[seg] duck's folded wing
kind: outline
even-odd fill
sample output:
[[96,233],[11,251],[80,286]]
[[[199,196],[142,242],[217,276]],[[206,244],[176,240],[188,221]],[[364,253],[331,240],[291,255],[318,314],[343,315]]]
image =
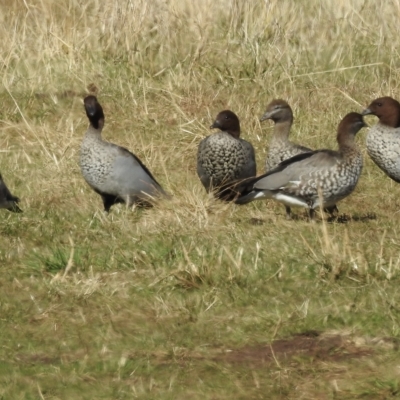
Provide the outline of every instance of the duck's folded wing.
[[136,195],[145,194],[152,196],[156,196],[160,194],[166,194],[147,168],[137,157],[127,150],[123,148],[119,148],[118,154],[114,159],[110,179],[108,183],[110,187],[114,187],[120,194],[129,195]]
[[310,152],[297,155],[279,164],[277,168],[269,172],[256,181],[253,186],[253,190],[278,190],[294,183],[309,179],[317,173],[323,175],[324,171],[329,171],[337,162],[337,153],[329,150],[320,150],[318,151]]
[[256,159],[254,147],[248,142],[242,139],[241,140],[242,146],[243,146],[246,163],[246,167],[244,168],[242,173],[239,179],[242,179],[254,176],[256,175]]

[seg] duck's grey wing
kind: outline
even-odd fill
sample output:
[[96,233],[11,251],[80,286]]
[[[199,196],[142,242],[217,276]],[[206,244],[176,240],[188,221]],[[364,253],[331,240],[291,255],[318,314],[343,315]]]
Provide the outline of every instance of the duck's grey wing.
[[132,157],[133,157],[138,164],[148,176],[155,184],[163,194],[166,194],[159,183],[158,182],[147,167],[146,167],[138,157],[127,149],[123,147],[119,146],[119,149],[122,155],[123,154],[127,153]]
[[242,192],[242,196],[236,200],[236,204],[245,204],[256,199],[267,198],[273,197],[279,190],[286,189],[288,190],[291,186],[295,188],[301,182],[312,178],[315,173],[323,174],[335,165],[337,161],[338,153],[328,150],[319,150],[316,151],[300,154],[282,162],[274,169],[265,174],[253,179],[249,179],[246,189]]
[[243,169],[239,177],[239,179],[243,179],[252,177],[256,175],[256,160],[254,148],[251,143],[248,142],[242,139],[240,139],[241,142],[244,150],[244,154],[246,161],[245,167]]
[[335,152],[328,150],[317,150],[317,151],[300,154],[284,161],[275,169],[266,174],[254,184],[253,188],[257,190],[277,190],[285,187],[291,184],[312,178],[316,173],[323,175],[325,170],[326,172],[336,165],[338,154]]
[[129,196],[137,197],[145,199],[147,196],[156,197],[160,195],[167,195],[160,185],[156,180],[146,166],[135,155],[125,148],[114,145],[113,150],[114,154],[111,172],[104,186],[107,188],[107,193],[114,194],[122,197]]

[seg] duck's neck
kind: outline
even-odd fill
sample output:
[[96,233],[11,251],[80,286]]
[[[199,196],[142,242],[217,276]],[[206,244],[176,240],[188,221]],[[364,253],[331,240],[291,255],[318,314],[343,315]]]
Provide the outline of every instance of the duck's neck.
[[344,157],[352,157],[356,154],[360,153],[359,149],[355,141],[355,137],[354,135],[346,136],[338,137],[339,147],[339,151],[342,155]]
[[278,121],[275,123],[273,136],[272,137],[271,142],[281,143],[282,142],[287,142],[292,124],[292,120],[286,120],[284,121]]
[[391,110],[393,112],[390,112],[384,115],[379,116],[380,122],[380,123],[386,127],[395,128],[399,128],[400,126],[400,107],[398,108],[396,107],[395,109]]
[[88,129],[86,133],[86,136],[88,136],[94,139],[101,140],[101,133],[104,126],[104,119],[100,119],[96,121],[90,121],[90,124]]
[[239,139],[240,135],[240,129],[238,130],[227,130],[226,132],[232,136],[233,137],[237,139]]

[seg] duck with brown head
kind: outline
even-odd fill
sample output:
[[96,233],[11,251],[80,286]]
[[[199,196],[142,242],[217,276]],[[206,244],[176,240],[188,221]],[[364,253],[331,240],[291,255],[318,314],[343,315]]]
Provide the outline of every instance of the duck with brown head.
[[372,114],[379,118],[379,122],[370,129],[367,135],[366,144],[368,154],[377,166],[387,174],[393,180],[400,183],[400,103],[396,100],[390,97],[382,97],[373,101],[361,114],[366,115]]
[[270,171],[283,161],[296,155],[311,151],[312,149],[299,145],[289,141],[289,136],[293,121],[293,113],[291,107],[286,101],[279,99],[275,99],[269,103],[264,114],[260,119],[260,122],[270,119],[274,122],[274,131],[269,146],[266,163],[266,172]]
[[[267,172],[275,168],[282,162],[296,155],[312,151],[312,149],[289,141],[289,136],[293,121],[293,113],[291,107],[285,100],[279,99],[274,99],[267,105],[266,110],[260,119],[260,122],[270,119],[274,122],[274,131],[269,146],[266,162],[266,172]],[[285,204],[286,218],[291,220],[291,208]],[[335,205],[325,210],[332,215],[339,210]]]
[[314,210],[321,206],[325,208],[331,207],[354,191],[362,170],[362,156],[354,140],[357,133],[365,124],[360,113],[349,113],[342,120],[338,128],[337,139],[339,147],[338,151],[323,149],[297,155],[279,164],[277,168],[261,176],[249,181],[248,193],[237,199],[236,204],[245,204],[254,200],[269,198],[274,199],[288,206],[300,206],[309,209],[311,220],[314,215]]
[[3,179],[1,173],[0,176],[0,208],[3,208],[8,210],[12,212],[16,212],[18,213],[22,212],[17,203],[19,202],[19,198],[12,195],[5,183]]
[[165,194],[165,192],[146,167],[135,155],[125,148],[103,140],[101,135],[104,124],[104,115],[102,107],[95,96],[91,95],[84,98],[84,107],[90,124],[81,145],[80,165],[82,174],[87,183],[102,197],[104,209],[107,213],[113,204],[120,203],[125,203],[129,206],[136,204],[143,206],[150,206],[156,198]]
[[212,192],[216,197],[227,201],[231,201],[238,197],[241,193],[243,181],[247,178],[256,176],[256,165],[254,148],[250,143],[240,138],[240,123],[236,114],[229,110],[224,110],[218,114],[210,129],[219,129],[219,131],[207,137],[200,142],[197,155],[197,172],[200,179],[207,192]]

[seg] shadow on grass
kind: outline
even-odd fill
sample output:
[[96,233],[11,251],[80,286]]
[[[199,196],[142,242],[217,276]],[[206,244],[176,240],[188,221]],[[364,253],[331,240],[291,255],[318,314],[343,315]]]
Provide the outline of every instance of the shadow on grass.
[[[355,215],[342,214],[328,217],[327,220],[328,223],[336,223],[345,224],[351,222],[368,222],[372,220],[376,220],[378,216],[374,213],[367,213],[365,214],[353,214]],[[251,218],[248,221],[249,225],[260,226],[270,222],[261,218]],[[303,215],[292,214],[291,220],[285,220],[294,222],[299,221],[308,221],[308,215],[301,216]],[[317,219],[316,220],[317,222],[321,222]]]

